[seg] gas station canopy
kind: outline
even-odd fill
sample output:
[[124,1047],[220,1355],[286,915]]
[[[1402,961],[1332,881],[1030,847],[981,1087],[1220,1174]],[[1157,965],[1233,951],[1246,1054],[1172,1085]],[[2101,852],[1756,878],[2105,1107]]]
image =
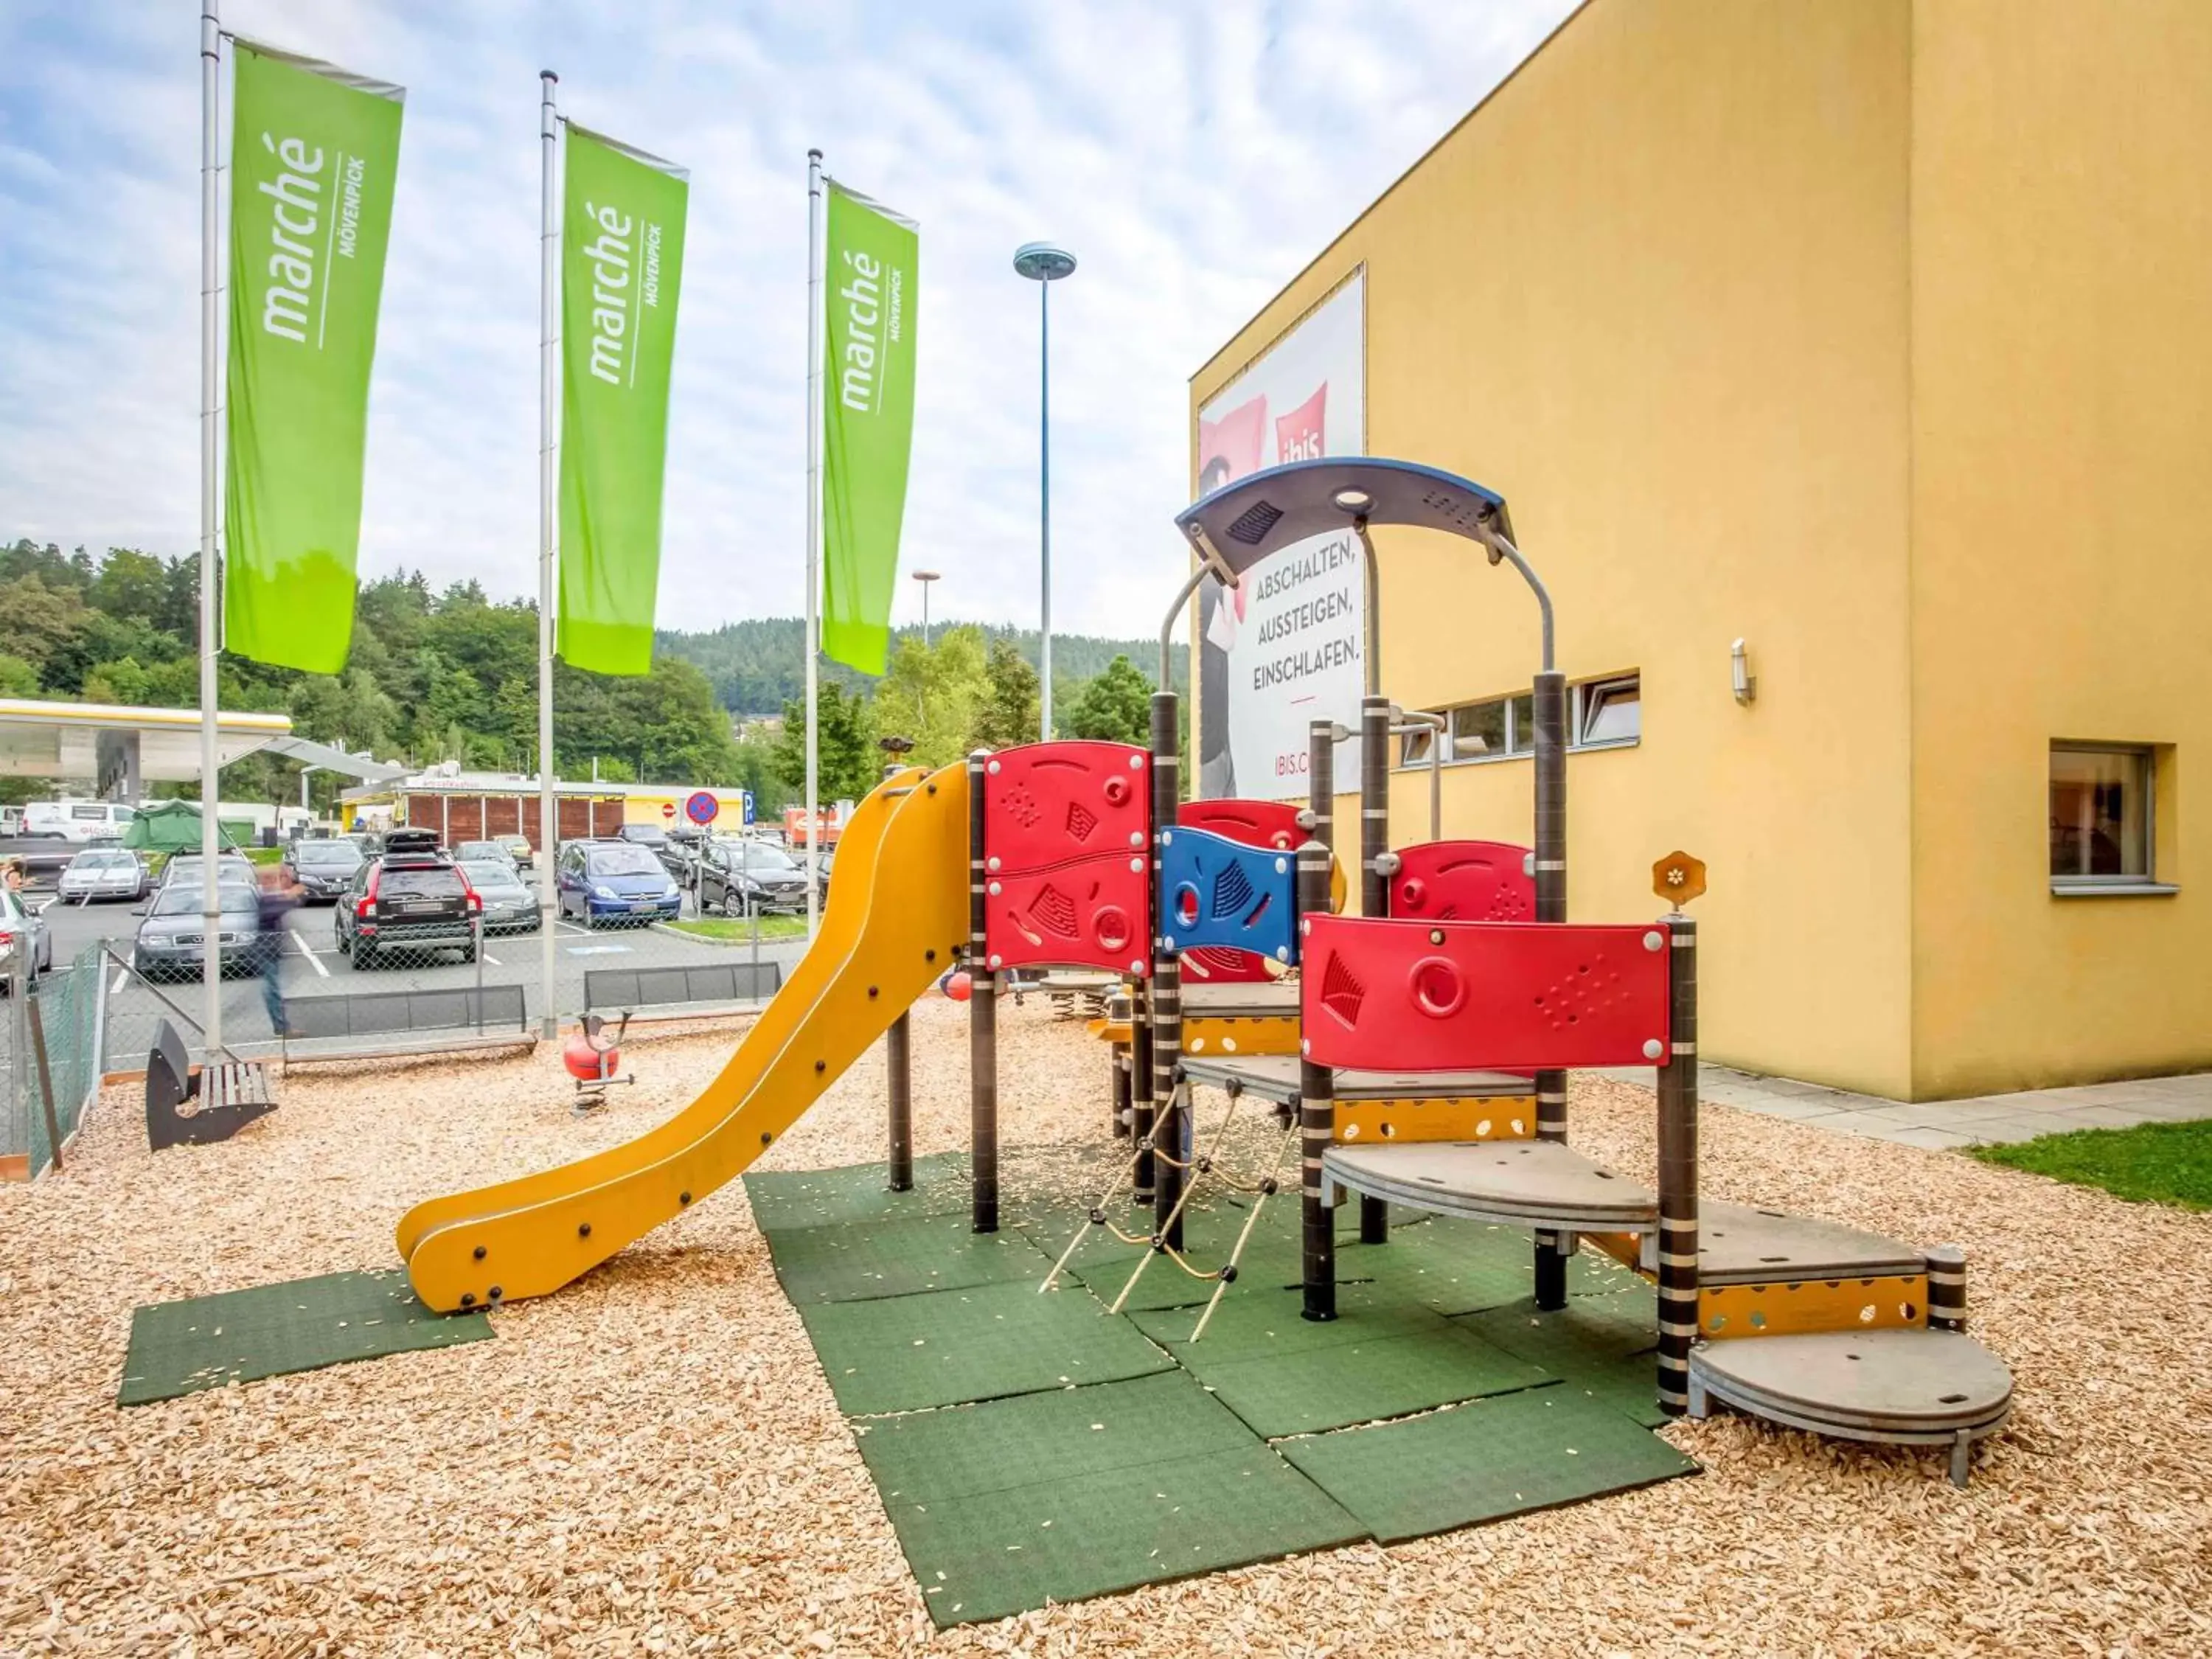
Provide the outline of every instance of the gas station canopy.
[[[93,781],[101,794],[135,799],[146,781],[198,780],[201,775],[201,716],[197,710],[0,698],[0,775]],[[405,775],[405,768],[380,763],[294,736],[289,715],[265,713],[223,712],[217,714],[217,748],[223,765],[264,749],[305,764],[378,781]]]

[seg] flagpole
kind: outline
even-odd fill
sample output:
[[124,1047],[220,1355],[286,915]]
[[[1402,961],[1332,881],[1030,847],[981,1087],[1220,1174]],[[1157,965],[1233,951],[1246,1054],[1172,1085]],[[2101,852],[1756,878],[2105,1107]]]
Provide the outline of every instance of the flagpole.
[[818,676],[820,568],[821,447],[823,422],[821,349],[823,257],[821,213],[823,153],[818,149],[809,149],[809,246],[807,339],[807,478],[805,571],[805,827],[808,939],[813,939],[818,923]]
[[[219,479],[217,441],[219,292],[219,112],[222,40],[217,0],[203,0],[200,47],[203,94],[201,363],[202,388],[201,439],[200,635],[202,903],[205,998],[204,1063],[213,1066],[222,1048],[222,962],[218,857],[220,791],[218,635],[216,544]],[[27,938],[17,948],[28,949]]]
[[542,1035],[550,1040],[558,1034],[556,1003],[557,813],[553,733],[553,659],[555,638],[556,500],[556,434],[559,388],[556,313],[560,253],[557,213],[558,120],[555,102],[556,71],[541,70],[541,332],[538,659],[538,748],[540,833],[537,869],[540,922]]

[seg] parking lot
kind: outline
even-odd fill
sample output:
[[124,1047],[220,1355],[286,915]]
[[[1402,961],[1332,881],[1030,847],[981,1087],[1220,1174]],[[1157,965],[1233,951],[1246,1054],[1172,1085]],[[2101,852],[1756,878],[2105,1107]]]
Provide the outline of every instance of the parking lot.
[[[472,964],[453,950],[395,952],[356,969],[336,946],[331,905],[298,908],[289,915],[279,979],[286,999],[402,990],[454,990],[510,984],[522,988],[527,1023],[534,1027],[544,1012],[540,936],[536,933],[491,934]],[[108,945],[107,1065],[127,1069],[150,1048],[156,1024],[173,1004],[196,1022],[201,1016],[204,993],[197,976],[147,984],[113,958],[127,958],[137,921],[127,903],[65,904],[33,894],[53,938],[53,969],[60,970]],[[751,959],[751,945],[708,941],[653,927],[609,926],[592,930],[563,920],[556,924],[554,1013],[569,1018],[585,1012],[584,975],[595,969],[711,965]],[[276,1041],[258,978],[242,974],[227,981],[222,995],[223,1040],[233,1049],[251,1052]],[[806,948],[803,939],[762,939],[758,958],[788,971]]]

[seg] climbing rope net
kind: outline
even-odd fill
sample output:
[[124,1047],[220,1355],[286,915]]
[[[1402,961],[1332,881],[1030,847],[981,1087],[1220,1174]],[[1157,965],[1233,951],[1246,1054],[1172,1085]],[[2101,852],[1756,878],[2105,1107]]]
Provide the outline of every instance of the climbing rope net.
[[[1237,1117],[1244,1091],[1232,1086],[1226,1108],[1204,1151],[1185,1160],[1157,1142],[1158,1122],[1182,1121],[1173,1109],[1160,1115],[1151,1134],[1137,1137],[1133,1152],[1117,1166],[1109,1183],[1039,1287],[1041,1292],[1052,1290],[1086,1238],[1100,1229],[1124,1244],[1146,1247],[1109,1310],[1119,1314],[1153,1260],[1164,1256],[1191,1278],[1215,1285],[1190,1340],[1200,1340],[1228,1286],[1237,1279],[1240,1261],[1268,1199],[1280,1191],[1279,1170],[1297,1133],[1297,1115],[1290,1111],[1264,1175],[1244,1176],[1222,1160],[1221,1151]],[[1206,1182],[1253,1199],[1226,1261],[1207,1269],[1194,1264],[1184,1249],[1169,1242],[1194,1198]],[[1147,1155],[1187,1175],[1175,1204],[1150,1233],[1127,1231],[1113,1220],[1111,1212],[1125,1187],[1133,1192],[1137,1170]],[[1183,1115],[1190,1112],[1190,1085],[1177,1073],[1174,1085]]]

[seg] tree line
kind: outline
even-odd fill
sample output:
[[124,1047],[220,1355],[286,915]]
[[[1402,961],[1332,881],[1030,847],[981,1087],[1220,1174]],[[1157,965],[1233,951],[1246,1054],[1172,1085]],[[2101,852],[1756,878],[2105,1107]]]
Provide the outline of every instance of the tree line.
[[[349,663],[340,676],[310,675],[225,655],[219,661],[222,705],[228,710],[285,713],[300,736],[386,761],[528,774],[537,768],[537,606],[532,599],[492,599],[475,580],[435,588],[419,570],[361,583]],[[748,787],[768,814],[804,792],[803,624],[784,618],[659,636],[651,673],[636,678],[597,676],[556,662],[554,685],[556,765],[561,776]],[[0,696],[196,709],[199,701],[198,559],[114,548],[100,556],[21,539],[0,549]],[[910,738],[918,763],[945,764],[973,746],[1004,747],[1036,737],[1039,694],[1032,634],[945,625],[926,647],[917,629],[896,634],[888,673],[878,682],[825,663],[821,688],[823,799],[858,798],[880,773],[883,736]],[[1055,635],[1055,725],[1060,735],[1144,741],[1151,683],[1110,641]],[[270,755],[249,755],[225,768],[222,793],[233,800],[298,801],[300,767]],[[350,780],[320,771],[309,775],[310,800],[326,813]],[[0,799],[33,799],[52,792],[52,780],[0,778]],[[149,793],[198,794],[196,784],[149,786]],[[732,722],[781,706],[784,719]]]

